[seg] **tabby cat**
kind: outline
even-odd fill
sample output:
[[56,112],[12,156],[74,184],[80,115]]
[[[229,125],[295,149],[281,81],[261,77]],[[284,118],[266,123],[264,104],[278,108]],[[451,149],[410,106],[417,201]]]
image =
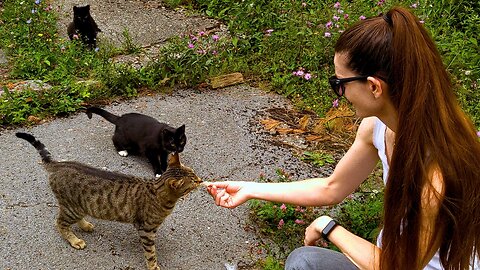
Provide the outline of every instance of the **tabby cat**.
[[77,35],[87,47],[91,49],[96,47],[97,36],[98,32],[101,32],[93,18],[90,13],[90,5],[76,7],[78,6],[73,6],[73,15],[74,13],[73,21],[68,25],[67,30],[70,40],[74,40],[74,35]]
[[50,153],[40,141],[30,134],[18,132],[16,136],[26,140],[36,148],[40,155],[44,166],[49,175],[49,184],[59,204],[59,211],[56,226],[62,237],[66,240],[76,249],[84,249],[87,244],[76,236],[71,229],[71,225],[76,223],[85,232],[93,231],[93,225],[83,218],[88,215],[95,218],[129,223],[133,223],[139,234],[143,247],[148,270],[159,270],[154,240],[157,229],[172,211],[178,199],[197,187],[202,181],[191,169],[180,164],[178,153],[170,155],[168,166],[164,174],[158,179],[154,181],[99,169],[76,162],[67,161],[63,162],[54,161]]
[[178,128],[174,128],[149,116],[137,113],[130,113],[119,116],[115,115],[97,107],[90,107],[85,111],[90,120],[93,113],[100,115],[108,121],[115,124],[115,131],[112,140],[115,147],[119,154],[124,157],[131,153],[133,154],[138,153],[145,155],[153,167],[155,176],[158,177],[166,170],[168,154],[172,152],[181,153],[184,149],[187,138],[185,134],[185,124]]

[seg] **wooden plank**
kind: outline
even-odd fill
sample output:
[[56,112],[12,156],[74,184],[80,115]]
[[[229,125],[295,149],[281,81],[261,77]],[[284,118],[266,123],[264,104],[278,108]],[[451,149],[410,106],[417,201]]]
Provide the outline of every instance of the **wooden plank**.
[[221,88],[234,85],[236,84],[243,83],[244,81],[243,75],[241,73],[235,72],[237,73],[233,73],[219,76],[210,78],[210,86],[214,89]]

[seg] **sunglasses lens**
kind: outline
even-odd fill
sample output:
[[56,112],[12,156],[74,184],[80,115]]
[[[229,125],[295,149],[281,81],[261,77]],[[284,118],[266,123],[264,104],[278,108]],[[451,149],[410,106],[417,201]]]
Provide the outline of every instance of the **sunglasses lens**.
[[330,85],[337,96],[341,97],[343,94],[343,88],[341,87],[341,83],[339,79],[334,76],[333,76],[329,78],[329,81]]

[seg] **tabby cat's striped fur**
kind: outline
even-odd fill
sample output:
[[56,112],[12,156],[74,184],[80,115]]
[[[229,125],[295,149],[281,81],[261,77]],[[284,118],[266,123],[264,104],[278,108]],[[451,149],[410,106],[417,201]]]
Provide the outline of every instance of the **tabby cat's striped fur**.
[[51,155],[42,143],[29,134],[18,132],[16,136],[26,140],[36,148],[42,158],[42,162],[49,175],[49,184],[58,201],[59,207],[59,212],[57,220],[57,228],[62,237],[68,241],[73,248],[82,249],[86,246],[84,240],[78,238],[71,230],[71,225],[76,223],[84,231],[89,232],[93,231],[93,225],[83,218],[88,215],[95,218],[132,223],[138,231],[143,247],[148,269],[160,269],[157,263],[155,244],[155,233],[164,220],[172,211],[178,199],[195,188],[201,183],[201,179],[195,175],[193,170],[180,164],[178,153],[171,154],[166,172],[158,179],[153,181],[123,174],[106,171],[75,162],[60,162],[54,161]]

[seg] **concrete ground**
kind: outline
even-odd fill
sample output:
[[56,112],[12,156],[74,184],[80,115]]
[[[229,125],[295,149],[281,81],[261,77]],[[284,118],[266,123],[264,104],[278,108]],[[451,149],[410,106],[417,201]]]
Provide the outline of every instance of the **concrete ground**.
[[[58,119],[35,127],[0,131],[0,140],[0,269],[145,269],[142,249],[133,225],[89,219],[97,226],[92,233],[78,232],[87,243],[86,249],[81,251],[71,248],[57,233],[54,225],[57,211],[57,204],[47,182],[47,175],[39,163],[40,157],[31,145],[15,137],[14,132],[25,131],[33,134],[45,144],[55,159],[80,161],[100,168],[147,177],[154,176],[146,159],[135,157],[119,157],[110,141],[115,126],[98,116],[89,119],[81,112],[70,117]],[[277,168],[282,168],[291,173],[294,179],[319,176],[318,172],[294,157],[288,149],[280,148],[271,144],[258,121],[266,109],[274,107],[290,107],[288,101],[274,94],[268,94],[250,87],[241,85],[224,89],[199,92],[189,89],[177,91],[171,95],[158,95],[142,97],[135,100],[107,106],[107,110],[117,114],[138,112],[149,115],[175,126],[186,124],[187,144],[181,158],[184,164],[193,168],[200,177],[206,180],[218,179],[253,181],[262,173],[273,179]],[[178,203],[175,209],[158,231],[156,240],[157,252],[162,269],[183,270],[207,270],[225,269],[225,263],[234,263],[241,269],[254,269],[254,264],[258,257],[258,238],[252,230],[248,230],[248,209],[246,205],[231,210],[217,207],[204,188],[200,188]]]

